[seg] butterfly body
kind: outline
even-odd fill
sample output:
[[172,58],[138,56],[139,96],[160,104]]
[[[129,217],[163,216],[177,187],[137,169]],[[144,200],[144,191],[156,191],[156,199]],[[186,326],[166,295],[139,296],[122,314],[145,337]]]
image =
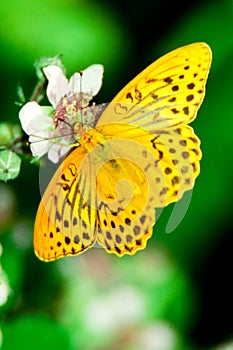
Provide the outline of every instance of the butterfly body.
[[200,171],[199,163],[201,158],[200,141],[188,123],[193,120],[204,97],[206,81],[211,61],[211,50],[205,43],[195,43],[169,53],[153,63],[128,84],[103,111],[96,124],[90,130],[80,124],[75,127],[79,134],[79,146],[71,152],[57,170],[44,194],[39,207],[35,223],[34,238],[35,252],[40,259],[48,261],[69,255],[75,255],[84,251],[97,243],[108,252],[121,256],[125,254],[133,254],[138,250],[144,248],[152,233],[152,228],[155,222],[155,208],[163,207],[181,198],[184,192],[193,188],[195,180]]

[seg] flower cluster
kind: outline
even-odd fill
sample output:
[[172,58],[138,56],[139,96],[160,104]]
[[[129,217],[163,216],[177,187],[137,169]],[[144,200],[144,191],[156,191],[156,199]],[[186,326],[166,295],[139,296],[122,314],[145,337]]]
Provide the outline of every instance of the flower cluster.
[[94,124],[96,117],[95,113],[85,113],[85,109],[89,104],[91,100],[99,91],[102,85],[103,71],[103,65],[95,64],[90,66],[82,72],[73,74],[70,80],[67,79],[60,67],[53,65],[43,68],[43,72],[48,80],[47,93],[48,99],[52,106],[40,106],[37,102],[33,101],[26,103],[19,112],[19,116],[23,130],[29,135],[29,139],[31,151],[34,156],[40,157],[48,153],[48,157],[53,163],[57,163],[70,149],[70,145],[76,141],[74,130],[75,125],[79,123],[87,123],[90,128]]

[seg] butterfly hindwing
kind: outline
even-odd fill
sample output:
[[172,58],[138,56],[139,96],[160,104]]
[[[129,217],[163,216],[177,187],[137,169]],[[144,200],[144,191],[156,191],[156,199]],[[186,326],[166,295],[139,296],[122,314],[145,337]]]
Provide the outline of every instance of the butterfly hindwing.
[[78,147],[67,157],[57,170],[47,188],[43,196],[39,206],[36,218],[34,230],[34,245],[35,251],[38,257],[46,261],[53,260],[66,255],[75,255],[82,252],[92,246],[95,242],[96,236],[95,232],[96,224],[96,212],[90,208],[95,208],[95,195],[91,190],[92,180],[91,173],[85,157],[86,153],[82,147]]
[[[120,256],[127,254],[133,254],[138,250],[144,248],[148,239],[152,234],[152,228],[155,222],[155,213],[152,201],[152,194],[149,193],[150,189],[143,168],[138,166],[136,162],[130,156],[130,152],[128,158],[119,148],[115,149],[113,145],[107,145],[104,147],[110,147],[113,152],[113,156],[99,170],[97,177],[97,192],[98,232],[97,239],[100,245],[104,247],[108,252],[112,252]],[[120,140],[123,141],[119,145],[124,146],[124,140]],[[102,182],[104,177],[104,187]]]

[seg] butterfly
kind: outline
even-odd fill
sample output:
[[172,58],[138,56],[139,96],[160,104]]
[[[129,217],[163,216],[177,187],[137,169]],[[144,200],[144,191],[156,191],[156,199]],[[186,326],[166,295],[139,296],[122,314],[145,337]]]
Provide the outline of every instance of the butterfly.
[[161,208],[180,199],[185,191],[191,190],[200,171],[200,160],[202,156],[200,148],[200,141],[188,124],[194,120],[205,95],[205,86],[211,63],[211,49],[206,43],[195,43],[174,50],[160,58],[150,65],[125,86],[107,106],[98,119],[94,127],[87,129],[80,123],[78,128],[79,132],[78,146],[66,157],[53,176],[40,202],[36,217],[34,229],[34,247],[36,255],[43,261],[49,261],[71,255],[76,255],[96,245],[103,247],[109,253],[114,253],[118,256],[131,255],[145,247],[155,224],[155,208]]

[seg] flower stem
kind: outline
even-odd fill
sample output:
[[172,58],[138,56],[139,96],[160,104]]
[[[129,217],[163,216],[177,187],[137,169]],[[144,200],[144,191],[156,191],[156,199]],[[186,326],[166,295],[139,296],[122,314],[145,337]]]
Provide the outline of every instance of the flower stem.
[[43,90],[45,86],[46,82],[47,81],[41,81],[40,79],[36,85],[33,92],[31,97],[30,100],[31,101],[35,101],[39,103],[43,98],[44,97],[44,93]]

